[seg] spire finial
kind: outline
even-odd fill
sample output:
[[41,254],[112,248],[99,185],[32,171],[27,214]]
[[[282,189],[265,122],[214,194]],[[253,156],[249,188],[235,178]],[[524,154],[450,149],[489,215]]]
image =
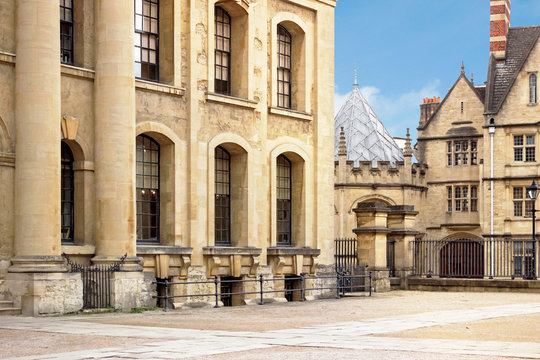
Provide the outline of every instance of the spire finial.
[[406,139],[405,145],[404,148],[404,156],[412,156],[411,138],[410,137],[409,128],[407,128]]
[[344,129],[342,126],[340,129],[340,134],[338,150],[338,155],[347,155],[347,150],[345,136]]
[[465,72],[464,61],[462,61],[461,69],[461,73],[464,74]]
[[357,66],[355,63],[354,72],[354,79],[353,88],[358,88],[357,73]]
[[474,76],[472,72],[471,75],[471,80],[470,80],[473,85],[474,85]]

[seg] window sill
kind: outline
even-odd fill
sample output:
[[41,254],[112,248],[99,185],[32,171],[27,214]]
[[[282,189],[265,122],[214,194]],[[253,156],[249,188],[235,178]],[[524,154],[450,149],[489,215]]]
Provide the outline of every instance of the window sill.
[[185,89],[172,86],[144,80],[139,79],[135,79],[135,88],[144,91],[159,93],[164,93],[169,94],[175,96],[184,96],[185,92]]
[[179,255],[191,255],[193,250],[193,249],[189,247],[173,246],[167,246],[158,244],[154,245],[144,244],[146,245],[137,245],[137,254],[146,255],[172,254]]
[[314,249],[305,247],[299,248],[300,247],[280,246],[270,247],[267,250],[267,255],[270,256],[294,255],[303,255],[320,256],[320,249]]
[[0,63],[15,64],[16,55],[14,54],[9,53],[0,51]]
[[527,106],[532,107],[534,107],[538,105],[538,103],[528,103]]
[[225,104],[242,107],[246,108],[255,109],[258,103],[257,101],[226,95],[214,93],[206,92],[206,101]]
[[67,244],[63,244],[62,247],[62,252],[68,255],[94,255],[95,253],[95,246],[91,245],[83,245]]
[[260,248],[250,247],[221,246],[208,246],[203,248],[203,255],[210,256],[227,255],[225,256],[234,255],[253,255],[257,256],[261,254],[262,250]]
[[293,118],[300,120],[308,121],[312,121],[313,119],[313,115],[308,113],[290,109],[287,109],[275,107],[269,107],[269,113],[275,115],[276,115]]
[[88,69],[71,65],[61,64],[61,74],[64,75],[76,78],[79,78],[89,80],[93,80],[95,77],[95,71],[93,70]]

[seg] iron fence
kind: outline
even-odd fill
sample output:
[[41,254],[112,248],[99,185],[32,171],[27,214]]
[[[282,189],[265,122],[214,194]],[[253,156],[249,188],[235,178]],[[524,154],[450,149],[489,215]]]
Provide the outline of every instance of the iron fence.
[[536,256],[537,246],[536,242],[530,239],[487,239],[430,240],[418,239],[413,242],[414,260],[414,268],[413,275],[430,277],[437,276],[443,278],[513,278],[536,279]]
[[127,254],[122,257],[119,262],[108,265],[94,265],[86,266],[74,263],[64,252],[63,256],[66,260],[69,267],[69,272],[77,272],[81,273],[81,278],[83,285],[83,309],[96,309],[105,308],[113,306],[112,302],[111,287],[111,275],[115,272],[119,271],[121,266],[125,260]]
[[[170,282],[166,279],[163,281],[155,281],[154,283],[164,288],[164,295],[157,295],[153,297],[163,302],[164,311],[168,311],[169,300],[179,298],[184,298],[213,297],[215,304],[214,308],[220,308],[220,301],[229,299],[233,296],[255,295],[258,300],[259,305],[265,305],[265,294],[283,293],[285,298],[289,294],[300,293],[298,300],[304,302],[306,291],[315,291],[330,290],[335,291],[336,298],[340,298],[350,291],[363,291],[368,292],[369,296],[372,296],[372,273],[365,275],[345,275],[337,274],[337,276],[292,276],[284,278],[265,278],[261,275],[255,279],[223,279],[217,276],[213,280],[201,281],[192,281]],[[169,287],[173,285],[204,285],[212,285],[213,291],[198,293],[194,292],[189,294],[170,295]],[[336,280],[336,286],[320,286],[306,287],[306,280],[325,280],[323,279]],[[269,283],[284,282],[287,281],[298,281],[300,287],[287,287],[284,283],[283,289],[274,290],[267,287]],[[234,285],[246,284],[247,283],[257,283],[258,287],[258,291],[234,291]],[[361,284],[355,279],[363,279]]]
[[335,263],[337,271],[350,271],[357,266],[358,262],[357,253],[357,239],[353,238],[345,238],[341,239],[334,239],[335,247]]

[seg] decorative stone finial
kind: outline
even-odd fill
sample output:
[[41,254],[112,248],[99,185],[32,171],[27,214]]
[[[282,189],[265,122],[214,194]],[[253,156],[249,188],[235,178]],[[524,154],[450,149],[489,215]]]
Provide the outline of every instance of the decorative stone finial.
[[412,156],[411,138],[410,137],[409,128],[407,128],[406,139],[404,150],[404,156]]
[[357,73],[357,67],[355,63],[354,74],[354,79],[353,88],[357,89],[358,88]]
[[340,132],[340,136],[338,150],[338,154],[339,156],[343,155],[346,156],[347,154],[346,140],[345,139],[344,129],[345,128],[341,127]]
[[472,72],[471,75],[471,80],[470,80],[473,85],[474,85],[474,76]]
[[462,61],[461,69],[461,73],[464,74],[465,72],[464,61]]

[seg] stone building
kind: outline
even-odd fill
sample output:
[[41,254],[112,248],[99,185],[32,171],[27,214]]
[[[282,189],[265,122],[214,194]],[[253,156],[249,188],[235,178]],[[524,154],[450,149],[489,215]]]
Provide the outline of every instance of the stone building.
[[[262,275],[281,278],[302,273],[314,274],[332,263],[332,141],[334,62],[334,0],[95,0],[0,0],[0,295],[32,315],[79,311],[82,305],[81,274],[68,272],[62,254],[81,264],[112,264],[125,257],[121,270],[113,275],[113,306],[122,309],[153,305],[154,279],[179,280],[225,278],[244,279]],[[186,293],[186,286],[176,286],[172,293]]]
[[[513,275],[523,274],[526,268],[535,278],[539,267],[538,243],[531,241],[531,217],[533,203],[527,199],[525,188],[539,177],[538,127],[539,119],[537,78],[540,67],[540,26],[510,27],[510,0],[490,0],[490,57],[486,84],[477,85],[467,77],[463,66],[456,81],[442,101],[438,98],[425,99],[420,107],[420,117],[417,142],[414,151],[406,144],[402,160],[393,158],[365,157],[368,162],[355,162],[355,155],[371,144],[371,136],[349,139],[347,125],[339,140],[342,123],[359,121],[353,116],[346,116],[346,121],[337,116],[335,124],[335,205],[335,237],[358,236],[360,246],[366,237],[379,238],[379,245],[370,247],[382,255],[362,260],[359,252],[361,262],[375,268],[392,266],[399,271],[397,264],[411,264],[413,254],[410,247],[408,252],[395,250],[389,255],[383,243],[392,240],[392,226],[388,222],[394,206],[408,206],[419,214],[404,227],[417,237],[441,240],[446,244],[454,240],[480,241],[484,239],[510,241],[509,245],[492,241],[489,249],[478,247],[477,256],[483,263],[474,275],[493,275],[494,268],[507,259]],[[382,145],[391,144],[386,137],[378,142]],[[411,156],[413,152],[419,164],[411,164]],[[496,251],[508,251],[508,255],[496,255]],[[497,244],[506,246],[498,250],[491,244]],[[516,240],[527,237],[528,241],[522,242]],[[378,160],[378,164],[372,164],[371,160]],[[397,258],[389,259],[393,253]],[[501,256],[497,261],[493,255]]]

